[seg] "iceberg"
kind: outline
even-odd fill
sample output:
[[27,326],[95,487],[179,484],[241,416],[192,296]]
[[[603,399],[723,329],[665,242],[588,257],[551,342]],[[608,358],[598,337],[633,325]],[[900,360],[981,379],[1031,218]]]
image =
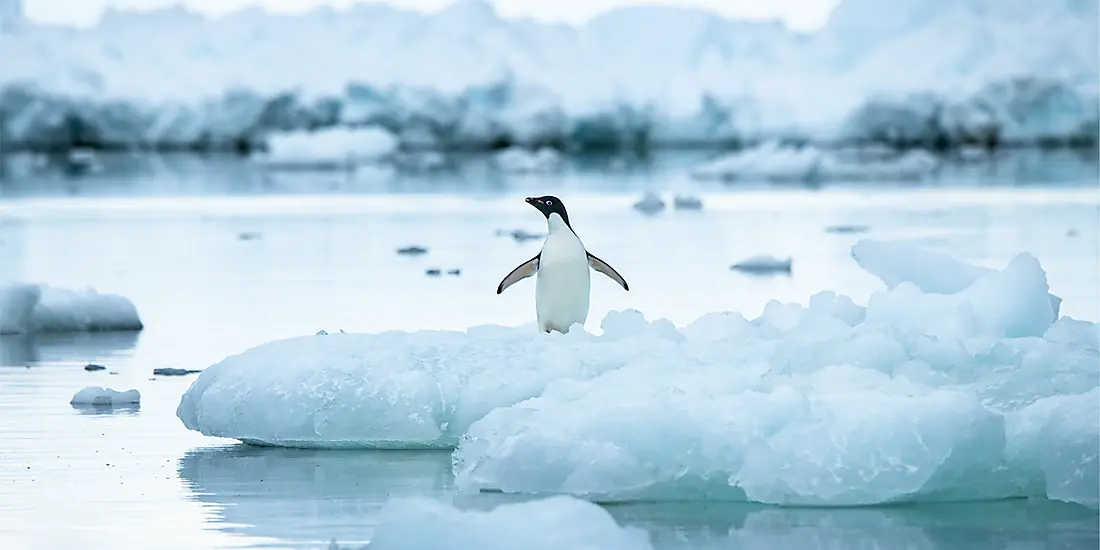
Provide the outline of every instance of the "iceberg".
[[926,151],[919,149],[868,160],[821,149],[811,145],[798,147],[784,145],[774,140],[752,148],[718,157],[692,169],[689,174],[697,180],[756,180],[780,182],[804,182],[828,180],[865,181],[873,180],[898,181],[920,180],[931,175],[940,164],[938,159]]
[[390,500],[383,509],[370,544],[370,550],[502,550],[518,548],[536,550],[652,550],[648,532],[636,527],[620,527],[607,511],[595,504],[572,498],[560,497],[500,505],[488,511],[458,509],[451,505],[423,498]]
[[537,173],[554,172],[561,168],[562,159],[560,154],[555,150],[544,146],[533,153],[521,147],[514,146],[496,153],[493,158],[493,165],[502,172],[517,173]]
[[107,9],[98,24],[88,29],[57,28],[26,21],[0,23],[6,55],[0,83],[5,146],[43,149],[69,146],[260,149],[269,133],[374,125],[391,133],[402,147],[452,149],[552,146],[564,150],[637,149],[674,145],[724,145],[780,137],[828,141],[867,141],[932,148],[977,144],[1056,142],[1096,143],[1098,128],[1097,3],[1068,0],[959,1],[907,0],[887,13],[869,0],[842,0],[824,27],[804,34],[777,23],[730,20],[699,9],[668,6],[633,6],[612,10],[577,26],[504,18],[483,0],[462,0],[428,15],[387,5],[356,5],[340,12],[326,6],[293,16],[251,9],[211,19],[178,7],[138,12]]
[[457,485],[462,492],[488,491],[543,496],[564,494],[597,501],[668,500],[733,500],[785,505],[844,506],[907,502],[1046,497],[1097,508],[1100,416],[1095,413],[1100,381],[1100,332],[1096,323],[1056,316],[1044,271],[1035,257],[1022,252],[1001,269],[979,268],[958,262],[941,271],[904,270],[909,245],[860,240],[852,249],[862,265],[888,275],[888,288],[873,293],[865,306],[831,292],[818,293],[806,305],[771,302],[755,320],[734,312],[710,313],[683,327],[630,310],[607,313],[599,333],[541,334],[529,327],[478,326],[464,331],[423,331],[300,337],[263,344],[205,369],[181,398],[176,414],[188,429],[260,445],[330,448],[452,448]]
[[317,168],[340,169],[353,168],[361,164],[386,160],[395,153],[398,145],[396,137],[384,129],[372,127],[359,128],[328,128],[310,132],[298,131],[274,133],[269,136],[266,142],[267,151],[252,155],[256,161],[272,168]]
[[135,331],[143,329],[143,324],[132,302],[126,298],[115,294],[101,294],[92,289],[77,290],[34,284],[0,284],[0,334],[14,334],[117,331]]

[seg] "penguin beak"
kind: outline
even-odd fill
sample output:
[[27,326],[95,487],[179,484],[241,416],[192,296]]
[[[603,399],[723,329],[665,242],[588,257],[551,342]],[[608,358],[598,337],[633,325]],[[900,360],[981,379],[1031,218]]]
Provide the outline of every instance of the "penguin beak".
[[538,208],[542,203],[539,199],[532,197],[528,197],[524,199],[527,203]]

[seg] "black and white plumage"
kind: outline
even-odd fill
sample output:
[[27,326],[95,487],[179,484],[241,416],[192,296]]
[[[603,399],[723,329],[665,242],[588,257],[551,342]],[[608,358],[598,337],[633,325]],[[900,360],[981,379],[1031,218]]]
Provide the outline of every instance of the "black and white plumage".
[[524,200],[543,213],[547,220],[548,234],[539,253],[511,271],[498,285],[497,295],[514,284],[532,275],[536,275],[536,312],[539,329],[544,332],[557,331],[565,334],[573,323],[585,324],[589,308],[590,286],[590,268],[604,274],[629,291],[629,285],[613,267],[587,251],[572,227],[564,204],[556,196],[529,197]]

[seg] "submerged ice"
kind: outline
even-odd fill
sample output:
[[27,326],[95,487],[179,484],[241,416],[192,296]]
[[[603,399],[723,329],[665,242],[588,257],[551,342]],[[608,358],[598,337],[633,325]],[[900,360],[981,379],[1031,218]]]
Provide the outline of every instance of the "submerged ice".
[[931,272],[920,267],[945,262],[945,257],[905,245],[863,240],[852,249],[861,266],[882,278],[887,287],[861,305],[829,291],[816,294],[806,305],[771,302],[756,320],[731,312],[708,314],[683,327],[633,311],[610,312],[602,322],[603,334],[542,335],[528,328],[476,327],[464,332],[429,331],[304,337],[265,344],[205,369],[183,397],[176,413],[188,428],[207,434],[272,445],[331,447],[454,447],[454,470],[461,490],[538,494],[568,494],[594,500],[719,499],[825,506],[1042,496],[1096,507],[1098,494],[1100,333],[1095,323],[1058,316],[1039,260],[1024,252],[998,270],[958,263]]

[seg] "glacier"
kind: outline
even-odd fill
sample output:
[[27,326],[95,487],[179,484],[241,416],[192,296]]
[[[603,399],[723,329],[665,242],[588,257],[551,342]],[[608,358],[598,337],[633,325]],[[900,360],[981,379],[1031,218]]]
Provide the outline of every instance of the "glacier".
[[598,334],[585,331],[545,335],[531,327],[476,326],[467,330],[314,335],[270,342],[242,352],[205,369],[182,396],[176,414],[187,429],[258,445],[323,448],[452,449],[456,484],[461,492],[499,492],[539,496],[568,495],[599,502],[649,500],[731,500],[783,505],[844,506],[913,502],[1045,497],[1097,508],[1100,489],[1100,329],[1095,322],[1059,316],[1044,271],[1035,256],[1021,252],[1000,270],[953,261],[951,269],[923,269],[923,265],[946,265],[945,256],[903,243],[860,241],[852,247],[859,264],[882,279],[885,288],[872,294],[865,305],[826,290],[803,304],[771,302],[755,320],[734,312],[712,312],[683,327],[630,310],[608,312]]
[[1095,143],[1100,129],[1097,2],[1074,0],[903,0],[885,10],[874,0],[842,0],[824,27],[809,33],[793,32],[779,23],[730,20],[690,7],[637,6],[612,10],[578,27],[502,17],[483,0],[459,0],[435,14],[426,14],[382,4],[357,5],[341,11],[326,7],[291,16],[250,9],[211,19],[177,6],[143,13],[108,9],[95,27],[77,30],[18,21],[18,0],[0,25],[5,61],[0,71],[0,125],[4,147],[41,149],[73,147],[266,150],[276,134],[332,128],[380,127],[393,136],[401,148],[441,150],[517,146],[588,150],[691,145],[728,146],[774,138],[882,142],[898,147],[940,148],[963,144]]
[[114,294],[102,294],[90,288],[78,290],[39,284],[11,283],[0,285],[0,335],[19,334],[76,332],[135,331],[143,330],[144,326],[134,305],[128,298]]

